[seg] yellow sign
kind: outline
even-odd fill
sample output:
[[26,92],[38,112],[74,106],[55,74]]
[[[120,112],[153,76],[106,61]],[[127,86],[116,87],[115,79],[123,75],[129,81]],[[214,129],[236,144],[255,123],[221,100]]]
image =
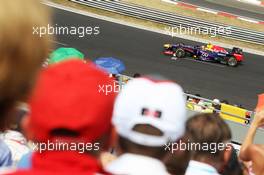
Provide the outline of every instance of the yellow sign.
[[[221,104],[221,112],[220,114],[223,119],[232,121],[237,122],[242,124],[248,124],[248,121],[246,120],[247,118],[246,117],[247,110],[237,107],[231,105],[223,104],[223,103]],[[233,115],[228,115],[228,114],[233,114]],[[228,114],[225,114],[225,113],[228,113]],[[235,115],[234,117],[233,115]],[[238,117],[235,117],[238,116]],[[240,118],[239,118],[240,117]]]

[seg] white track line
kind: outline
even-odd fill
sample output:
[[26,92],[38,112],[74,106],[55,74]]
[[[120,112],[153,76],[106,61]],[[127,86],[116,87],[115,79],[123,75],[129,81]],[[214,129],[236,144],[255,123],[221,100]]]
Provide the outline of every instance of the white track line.
[[198,11],[201,11],[214,14],[217,15],[218,13],[219,12],[215,11],[203,8],[197,8]]
[[242,17],[238,17],[236,18],[244,21],[258,24],[260,22],[255,20],[254,20]]
[[173,4],[177,5],[178,3],[174,1],[168,0],[161,0],[164,2]]

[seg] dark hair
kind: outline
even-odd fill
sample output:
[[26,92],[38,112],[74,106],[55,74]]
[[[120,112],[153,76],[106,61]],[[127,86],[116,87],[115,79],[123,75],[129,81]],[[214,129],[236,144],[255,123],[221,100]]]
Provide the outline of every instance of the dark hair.
[[232,147],[232,150],[230,158],[227,165],[226,166],[222,174],[223,175],[243,175],[243,168],[241,163],[239,162],[236,150]]
[[3,98],[1,99],[0,100],[0,120],[1,118],[0,123],[0,131],[3,130],[7,129],[9,126],[9,125],[12,121],[12,117],[10,117],[12,114],[12,107],[14,107],[14,101],[13,99]]
[[[31,93],[34,83],[41,68],[42,63],[49,53],[51,36],[45,35],[42,37],[32,34],[32,26],[45,26],[50,22],[49,17],[49,13],[46,7],[42,5],[39,1],[33,0],[29,0],[25,1],[1,1],[0,10],[1,29],[0,36],[0,52],[1,56],[0,61],[0,131],[8,128],[14,117],[14,111],[17,101],[24,101]],[[23,35],[19,34],[23,30]],[[17,22],[10,23],[10,21],[15,21]],[[36,47],[39,49],[31,49]]]
[[[165,159],[164,162],[168,172],[172,175],[184,175],[188,166],[190,159],[190,152],[188,149],[184,149],[184,150],[179,149],[174,151],[173,152],[172,154],[168,154]],[[187,141],[185,137],[181,138],[183,139],[179,139],[184,143],[187,143]]]
[[200,97],[202,96],[199,94],[195,94],[195,96]]
[[[208,144],[208,145],[212,143],[216,144],[223,143],[230,140],[231,138],[231,132],[229,127],[228,126],[221,117],[217,114],[203,113],[204,114],[200,114],[196,115],[188,120],[186,124],[186,136],[189,140],[191,143],[200,144],[204,144],[204,143]],[[198,150],[192,150],[192,158],[196,159],[197,158],[205,156],[211,158],[209,159],[217,160],[222,159],[222,154],[223,150],[216,149],[214,153],[213,154],[210,150],[206,150],[200,149]]]
[[137,78],[142,76],[138,73],[135,73],[133,76],[133,78]]
[[[134,154],[138,154],[156,158],[159,159],[163,158],[166,154],[166,151],[165,151],[163,146],[159,147],[152,147],[138,144],[131,141],[121,136],[119,136],[118,141],[120,149],[121,147],[122,152],[125,152]],[[150,125],[146,124],[139,124],[135,126],[134,126],[133,130],[141,133],[158,136],[162,136],[163,134],[160,130]]]
[[27,116],[25,115],[27,115],[29,111],[27,109],[16,107],[16,109],[14,111],[14,116],[9,118],[10,120],[11,121],[7,124],[6,129],[9,129],[17,131],[23,133],[23,129],[21,125],[22,123],[23,118]]
[[229,104],[228,100],[225,99],[221,101],[221,103],[228,104]]

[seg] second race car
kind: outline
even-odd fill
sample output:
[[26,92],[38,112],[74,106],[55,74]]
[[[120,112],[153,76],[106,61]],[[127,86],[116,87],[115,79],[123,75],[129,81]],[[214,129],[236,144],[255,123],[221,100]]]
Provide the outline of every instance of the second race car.
[[168,55],[179,58],[187,57],[191,57],[198,60],[210,62],[218,62],[222,64],[225,64],[229,66],[234,67],[240,64],[244,59],[243,53],[242,49],[235,47],[233,48],[231,52],[229,52],[225,49],[219,46],[213,45],[209,43],[210,44],[200,46],[196,46],[186,45],[182,43],[178,43],[180,44],[164,44],[164,48],[163,53],[166,55]]

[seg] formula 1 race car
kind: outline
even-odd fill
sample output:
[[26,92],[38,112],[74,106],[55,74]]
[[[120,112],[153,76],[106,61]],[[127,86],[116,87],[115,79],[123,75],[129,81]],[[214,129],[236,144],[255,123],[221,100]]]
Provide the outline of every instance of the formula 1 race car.
[[198,60],[210,62],[218,62],[222,64],[225,64],[229,66],[234,67],[236,66],[243,61],[244,58],[242,49],[235,47],[233,48],[231,52],[229,52],[223,48],[222,47],[210,44],[200,46],[196,46],[186,45],[182,43],[178,44],[164,44],[164,48],[163,53],[166,55],[168,55],[179,58],[187,57],[191,57]]

